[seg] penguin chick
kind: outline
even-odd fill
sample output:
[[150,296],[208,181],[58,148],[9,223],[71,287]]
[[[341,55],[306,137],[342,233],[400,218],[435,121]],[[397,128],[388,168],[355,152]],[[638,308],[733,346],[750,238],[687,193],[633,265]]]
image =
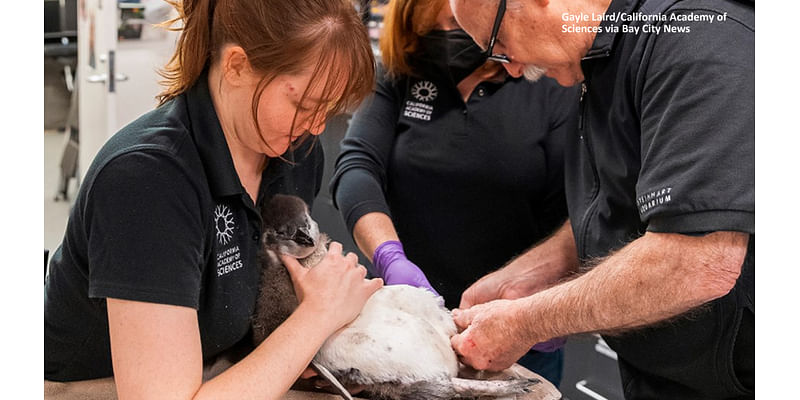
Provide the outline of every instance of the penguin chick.
[[279,258],[279,254],[290,255],[298,259],[301,265],[307,268],[315,265],[321,261],[327,252],[328,236],[320,233],[317,224],[310,216],[305,202],[298,197],[279,194],[262,205],[262,247],[259,259],[261,266],[260,289],[252,322],[254,344],[258,345],[273,331],[291,315],[299,305],[289,273]]
[[[381,288],[367,302],[357,318],[327,339],[313,360],[313,364],[322,366],[344,385],[363,385],[374,399],[407,400],[428,400],[506,396],[529,392],[538,380],[517,378],[499,381],[463,379],[457,377],[459,365],[456,355],[450,344],[450,338],[457,330],[449,312],[432,293],[427,290],[406,285],[394,285]],[[264,223],[261,291],[257,303],[253,326],[255,344],[259,343],[284,321],[298,305],[291,280],[277,253],[294,255],[306,269],[315,266],[327,252],[328,237],[319,233],[317,225],[311,218],[304,202],[295,196],[277,195],[263,206],[262,217]]]

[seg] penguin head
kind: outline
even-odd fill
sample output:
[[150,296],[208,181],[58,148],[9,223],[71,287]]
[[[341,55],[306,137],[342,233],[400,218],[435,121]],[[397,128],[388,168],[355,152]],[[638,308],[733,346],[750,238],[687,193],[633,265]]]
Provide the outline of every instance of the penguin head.
[[311,217],[304,201],[298,197],[289,195],[277,194],[262,206],[262,225],[263,229],[262,244],[267,250],[271,250],[281,254],[289,255],[299,259],[304,258],[312,254],[320,238],[320,232],[317,224]]

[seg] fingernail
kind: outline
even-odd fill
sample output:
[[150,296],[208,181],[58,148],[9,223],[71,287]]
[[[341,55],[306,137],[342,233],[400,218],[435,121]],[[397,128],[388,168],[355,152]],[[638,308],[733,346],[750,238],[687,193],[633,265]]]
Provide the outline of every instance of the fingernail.
[[453,309],[452,312],[451,311],[453,317],[458,317],[461,313],[462,312],[458,309]]

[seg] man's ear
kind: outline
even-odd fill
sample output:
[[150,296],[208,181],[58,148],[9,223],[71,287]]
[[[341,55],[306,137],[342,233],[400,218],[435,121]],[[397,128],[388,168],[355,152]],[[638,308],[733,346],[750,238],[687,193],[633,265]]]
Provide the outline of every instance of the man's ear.
[[253,75],[253,71],[246,53],[243,48],[237,45],[230,45],[223,48],[221,59],[222,74],[225,80],[230,84],[236,86],[242,86],[250,83]]

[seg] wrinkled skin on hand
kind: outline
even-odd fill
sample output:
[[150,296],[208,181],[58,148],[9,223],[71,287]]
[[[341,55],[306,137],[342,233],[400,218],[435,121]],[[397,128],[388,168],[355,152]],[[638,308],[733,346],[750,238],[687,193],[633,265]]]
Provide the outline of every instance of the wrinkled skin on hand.
[[528,295],[525,290],[514,285],[509,284],[508,274],[503,269],[489,274],[483,277],[469,287],[462,295],[460,305],[460,309],[466,309],[475,305],[484,303],[498,299],[514,299]]
[[[461,296],[460,309],[466,309],[479,304],[483,304],[498,299],[505,299],[512,300],[528,296],[542,290],[547,287],[547,278],[538,274],[518,270],[518,266],[513,263],[504,268],[486,275],[470,286]],[[566,338],[553,338],[553,339],[535,344],[531,349],[542,352],[553,352],[563,347],[566,342]]]
[[517,312],[518,303],[510,300],[498,300],[475,306],[465,310],[453,309],[453,317],[454,321],[461,332],[451,337],[451,344],[460,357],[461,361],[479,370],[501,371],[511,366],[523,355],[529,350],[534,342],[530,340],[529,334],[520,323],[521,319]]

